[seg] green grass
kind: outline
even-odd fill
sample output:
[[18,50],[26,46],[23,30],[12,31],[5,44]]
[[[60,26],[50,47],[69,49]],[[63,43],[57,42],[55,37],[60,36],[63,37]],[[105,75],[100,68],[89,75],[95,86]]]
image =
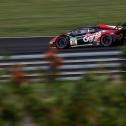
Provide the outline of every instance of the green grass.
[[91,24],[102,23],[106,23],[113,24],[122,22],[122,23],[126,21],[126,0],[0,0],[0,36],[35,36],[50,35],[54,35],[58,33],[62,33],[78,27]]

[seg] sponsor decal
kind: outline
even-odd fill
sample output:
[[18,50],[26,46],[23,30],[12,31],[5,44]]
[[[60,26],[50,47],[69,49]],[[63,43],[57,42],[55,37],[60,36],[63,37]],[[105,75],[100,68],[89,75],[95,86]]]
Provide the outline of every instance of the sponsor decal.
[[75,37],[71,37],[70,40],[70,45],[73,46],[77,45],[77,39]]
[[89,33],[83,36],[83,41],[86,42],[90,42],[97,41],[97,39],[101,36],[101,32],[96,32],[98,33],[91,33],[93,34]]

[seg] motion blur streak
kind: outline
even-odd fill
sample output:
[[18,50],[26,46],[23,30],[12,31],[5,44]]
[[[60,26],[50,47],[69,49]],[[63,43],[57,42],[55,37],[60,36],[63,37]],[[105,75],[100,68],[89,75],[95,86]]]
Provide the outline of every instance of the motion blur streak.
[[[81,47],[83,48],[75,48],[62,50],[61,49],[57,55],[64,58],[63,64],[59,67],[60,73],[57,78],[63,80],[73,80],[80,79],[81,76],[87,72],[93,72],[99,74],[110,74],[114,76],[120,75],[118,74],[126,71],[122,70],[121,67],[122,62],[126,59],[123,59],[121,55],[121,51],[119,51],[119,47],[110,47],[106,48],[101,47],[85,48]],[[10,42],[7,37],[7,39],[0,39],[5,41],[0,45],[1,50],[0,51],[1,54],[0,59],[0,69],[7,68],[14,64],[21,64],[23,69],[27,74],[28,72],[27,78],[29,79],[38,80],[43,76],[36,70],[40,69],[44,70],[48,70],[48,62],[44,60],[45,55],[44,54],[45,50],[49,49],[48,48],[48,40],[51,38],[47,38],[43,37],[45,38],[10,38]],[[8,47],[8,51],[11,55],[6,58],[3,54],[4,54],[3,50],[7,50]],[[2,75],[0,78],[2,80],[4,80],[10,77],[9,75]],[[8,44],[4,49],[2,48],[5,43]],[[14,42],[11,41],[14,40]],[[22,45],[21,47],[19,46]],[[33,46],[36,45],[38,46]],[[16,48],[18,47],[19,49]]]

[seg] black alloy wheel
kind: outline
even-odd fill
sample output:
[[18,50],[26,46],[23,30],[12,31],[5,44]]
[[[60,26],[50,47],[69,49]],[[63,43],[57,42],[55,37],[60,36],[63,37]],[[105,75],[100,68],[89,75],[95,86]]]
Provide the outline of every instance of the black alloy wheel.
[[60,49],[70,48],[69,47],[69,41],[67,37],[68,36],[60,36],[56,41],[56,47]]

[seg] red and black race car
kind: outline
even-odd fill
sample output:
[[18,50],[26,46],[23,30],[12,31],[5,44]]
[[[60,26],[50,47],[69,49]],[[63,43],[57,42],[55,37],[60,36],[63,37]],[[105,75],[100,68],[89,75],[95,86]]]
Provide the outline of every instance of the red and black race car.
[[55,36],[56,37],[53,37],[49,43],[50,48],[51,47],[55,47],[61,49],[73,47],[82,46],[106,46],[119,45],[123,43],[126,39],[126,25],[119,26],[115,26],[100,24],[95,25],[97,26],[92,26],[79,28],[67,33]]

